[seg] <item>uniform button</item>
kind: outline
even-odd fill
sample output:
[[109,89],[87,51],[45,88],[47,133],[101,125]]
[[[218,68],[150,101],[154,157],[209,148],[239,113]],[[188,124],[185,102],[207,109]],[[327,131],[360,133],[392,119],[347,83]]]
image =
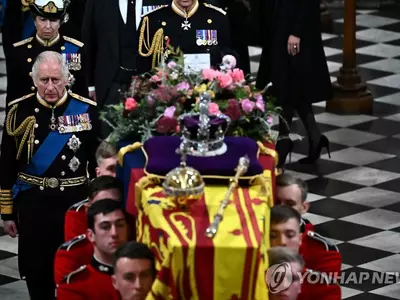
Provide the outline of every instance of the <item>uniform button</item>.
[[31,49],[33,47],[31,46],[33,45],[29,44],[28,43],[27,48]]
[[61,173],[61,176],[65,176],[66,174],[65,170],[64,172],[63,170]]
[[39,140],[35,140],[34,142],[37,146],[39,144]]
[[32,76],[32,72],[29,72],[29,76]]
[[34,91],[35,89],[34,85],[33,87],[32,85],[31,90]]
[[168,40],[169,38],[169,36],[165,36],[165,40]]
[[167,23],[164,21],[160,24],[162,24],[162,26],[166,26]]
[[211,24],[212,22],[211,18],[210,20],[209,18],[207,21],[208,24]]
[[65,50],[65,46],[61,46],[61,50]]
[[40,186],[40,190],[44,190],[44,187],[42,186]]
[[34,127],[37,128],[39,127],[39,124],[35,123]]
[[66,158],[65,154],[64,156],[63,154],[61,157],[62,160],[65,160]]
[[34,112],[35,110],[35,113],[38,113],[39,112],[39,108],[35,108]]
[[64,191],[64,187],[60,187],[60,191]]
[[29,57],[27,60],[28,63],[31,63],[32,61],[31,57],[30,59]]

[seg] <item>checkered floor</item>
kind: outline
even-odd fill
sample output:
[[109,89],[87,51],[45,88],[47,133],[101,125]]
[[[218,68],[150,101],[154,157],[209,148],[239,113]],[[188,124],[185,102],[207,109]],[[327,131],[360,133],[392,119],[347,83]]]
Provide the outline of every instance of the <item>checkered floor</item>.
[[[310,192],[311,209],[307,217],[313,222],[320,233],[330,237],[336,242],[343,256],[343,271],[359,273],[364,272],[400,272],[400,157],[400,70],[400,10],[387,10],[375,11],[357,11],[357,56],[360,73],[374,95],[374,113],[370,115],[340,116],[325,112],[325,103],[315,104],[316,117],[321,129],[331,142],[332,159],[325,154],[315,166],[302,166],[295,162],[307,154],[307,144],[305,140],[296,142],[291,162],[287,166],[289,171],[308,181]],[[28,299],[24,283],[18,280],[17,261],[17,246],[16,241],[5,236],[0,226],[0,294],[2,300]],[[400,299],[400,284],[392,284],[388,281],[382,284],[367,280],[357,285],[352,279],[343,285],[343,299],[360,300],[369,300]],[[341,66],[343,37],[343,12],[336,9],[333,13],[335,19],[334,30],[335,34],[323,34],[325,49],[332,78],[334,82]],[[5,91],[6,86],[4,55],[0,47],[0,90]],[[257,72],[261,49],[250,47],[252,59],[252,71]],[[4,122],[4,92],[0,93],[0,124]],[[301,124],[294,122],[293,132],[305,135]]]

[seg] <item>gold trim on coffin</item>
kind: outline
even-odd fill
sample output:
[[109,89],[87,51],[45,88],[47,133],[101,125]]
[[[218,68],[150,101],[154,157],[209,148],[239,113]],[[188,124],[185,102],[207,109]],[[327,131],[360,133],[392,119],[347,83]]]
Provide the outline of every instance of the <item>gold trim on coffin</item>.
[[85,176],[82,176],[74,178],[66,178],[58,179],[53,177],[51,178],[46,178],[38,177],[27,174],[21,172],[21,173],[18,174],[18,179],[19,179],[24,182],[31,184],[50,188],[65,187],[69,187],[81,185],[85,183],[86,183],[87,179]]

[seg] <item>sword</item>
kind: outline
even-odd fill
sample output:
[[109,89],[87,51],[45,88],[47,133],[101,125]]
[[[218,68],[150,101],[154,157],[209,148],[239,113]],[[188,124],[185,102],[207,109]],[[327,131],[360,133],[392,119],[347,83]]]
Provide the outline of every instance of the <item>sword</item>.
[[240,158],[239,161],[234,178],[232,178],[230,183],[229,188],[225,196],[225,197],[221,203],[217,213],[214,217],[213,221],[207,229],[205,235],[210,238],[212,238],[217,234],[219,224],[222,220],[224,211],[227,206],[229,202],[229,199],[233,191],[237,188],[240,176],[241,176],[247,172],[249,165],[249,159],[246,154],[246,156]]

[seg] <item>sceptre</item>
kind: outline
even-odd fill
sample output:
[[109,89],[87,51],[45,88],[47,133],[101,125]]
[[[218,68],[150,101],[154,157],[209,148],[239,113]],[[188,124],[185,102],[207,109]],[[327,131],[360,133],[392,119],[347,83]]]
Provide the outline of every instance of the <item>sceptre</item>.
[[212,238],[215,236],[218,230],[219,224],[222,220],[224,211],[227,206],[229,202],[230,197],[235,188],[237,188],[240,176],[241,176],[247,172],[249,165],[249,158],[246,156],[239,158],[239,162],[237,167],[235,177],[230,180],[231,182],[228,190],[223,201],[221,203],[217,213],[214,217],[213,221],[207,229],[205,233],[207,237]]

